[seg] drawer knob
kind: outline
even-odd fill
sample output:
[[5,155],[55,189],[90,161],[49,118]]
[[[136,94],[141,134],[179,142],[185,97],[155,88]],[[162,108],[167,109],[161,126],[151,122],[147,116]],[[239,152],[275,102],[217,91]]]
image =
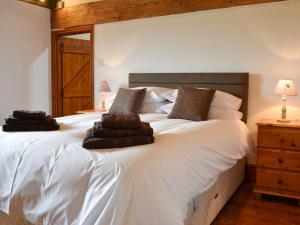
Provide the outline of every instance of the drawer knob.
[[281,144],[282,142],[282,145],[285,141],[285,139],[281,138],[280,141]]
[[284,184],[283,183],[283,182],[280,178],[278,181],[279,186],[280,185]]
[[292,147],[297,147],[296,143],[294,141],[292,144]]
[[284,164],[284,160],[280,158],[278,159],[278,163],[282,164],[283,162]]

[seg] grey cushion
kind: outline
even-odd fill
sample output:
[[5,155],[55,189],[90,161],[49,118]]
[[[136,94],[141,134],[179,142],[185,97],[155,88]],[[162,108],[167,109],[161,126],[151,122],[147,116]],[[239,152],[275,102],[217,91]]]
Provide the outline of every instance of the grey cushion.
[[215,93],[215,90],[211,89],[206,89],[186,88],[179,88],[178,95],[174,106],[171,113],[169,114],[168,118],[177,119],[184,119],[196,121],[202,121],[207,120],[207,118],[210,106],[211,103]]
[[136,90],[120,88],[114,101],[109,111],[110,114],[136,114],[140,113],[141,109],[142,109],[143,103],[146,93],[146,88],[142,89],[138,89]]

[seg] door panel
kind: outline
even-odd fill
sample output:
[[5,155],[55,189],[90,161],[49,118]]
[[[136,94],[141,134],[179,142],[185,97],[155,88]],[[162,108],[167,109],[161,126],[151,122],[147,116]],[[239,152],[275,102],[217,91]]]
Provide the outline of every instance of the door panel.
[[78,98],[75,97],[71,98],[64,98],[64,103],[63,101],[64,107],[64,115],[73,115],[74,113],[74,109],[76,113],[76,111],[80,111],[80,109],[90,109],[92,104],[91,99],[88,97],[82,97]]
[[93,108],[93,88],[92,65],[91,45],[90,41],[68,38],[63,38],[61,49],[62,61],[62,96],[63,100],[62,102],[63,116],[72,115],[79,111]]

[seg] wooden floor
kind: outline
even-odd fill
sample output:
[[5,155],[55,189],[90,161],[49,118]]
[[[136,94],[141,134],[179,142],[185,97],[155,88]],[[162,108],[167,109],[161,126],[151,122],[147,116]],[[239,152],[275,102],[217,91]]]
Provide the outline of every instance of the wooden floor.
[[300,225],[300,208],[297,204],[297,201],[274,197],[264,196],[262,200],[256,200],[252,192],[254,185],[247,183],[242,185],[236,193],[227,204],[220,213],[212,225]]

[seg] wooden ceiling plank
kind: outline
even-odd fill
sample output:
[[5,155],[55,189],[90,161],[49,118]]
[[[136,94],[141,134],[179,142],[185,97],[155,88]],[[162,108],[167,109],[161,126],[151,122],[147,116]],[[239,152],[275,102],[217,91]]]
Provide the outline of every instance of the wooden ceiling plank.
[[108,23],[127,20],[147,18],[161,16],[184,13],[213,9],[224,8],[253,4],[267,3],[285,1],[287,0],[210,0],[134,0],[104,0],[97,2],[93,2],[62,9],[53,10],[51,14],[51,19],[52,29],[59,29],[80,26],[98,24]]

